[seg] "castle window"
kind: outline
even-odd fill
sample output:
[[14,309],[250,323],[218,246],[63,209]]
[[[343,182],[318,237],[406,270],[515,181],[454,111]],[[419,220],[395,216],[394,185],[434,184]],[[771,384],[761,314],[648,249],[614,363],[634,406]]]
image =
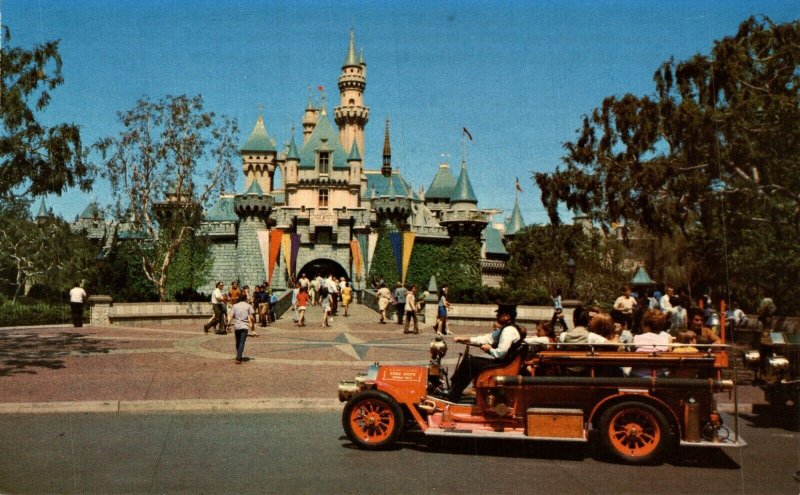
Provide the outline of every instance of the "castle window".
[[328,151],[319,151],[319,174],[329,174],[329,158],[330,156]]
[[329,193],[328,189],[320,189],[319,192],[319,207],[328,207],[328,201]]
[[350,99],[349,101],[349,105],[355,105],[355,101],[354,99]]

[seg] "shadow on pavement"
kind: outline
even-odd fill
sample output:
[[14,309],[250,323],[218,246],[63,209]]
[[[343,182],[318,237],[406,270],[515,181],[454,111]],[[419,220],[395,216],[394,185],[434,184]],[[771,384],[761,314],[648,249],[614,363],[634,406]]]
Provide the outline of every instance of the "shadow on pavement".
[[753,414],[741,414],[740,417],[747,422],[749,426],[756,428],[779,428],[793,432],[800,432],[800,416],[798,407],[774,407],[764,404],[757,404],[753,406]]
[[84,354],[108,353],[112,348],[107,344],[95,339],[87,338],[86,334],[67,332],[43,335],[37,334],[26,334],[0,333],[0,377],[22,374],[37,374],[36,368],[61,369],[65,367],[65,358],[73,353]]

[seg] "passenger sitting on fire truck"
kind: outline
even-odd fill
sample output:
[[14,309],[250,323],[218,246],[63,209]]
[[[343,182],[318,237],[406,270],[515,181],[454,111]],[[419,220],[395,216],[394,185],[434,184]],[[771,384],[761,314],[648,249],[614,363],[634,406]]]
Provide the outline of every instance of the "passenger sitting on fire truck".
[[704,325],[705,319],[703,310],[699,308],[692,308],[689,324],[689,329],[693,331],[697,336],[697,344],[716,344],[720,343],[721,339],[712,329],[707,327]]
[[451,389],[449,393],[449,399],[453,402],[458,402],[463,391],[478,374],[482,370],[496,365],[504,359],[512,348],[523,338],[520,332],[520,327],[515,323],[516,313],[516,305],[510,304],[499,304],[496,313],[496,321],[493,325],[493,331],[484,335],[473,337],[456,337],[455,342],[479,345],[488,356],[478,356],[467,353],[460,362],[451,379]]

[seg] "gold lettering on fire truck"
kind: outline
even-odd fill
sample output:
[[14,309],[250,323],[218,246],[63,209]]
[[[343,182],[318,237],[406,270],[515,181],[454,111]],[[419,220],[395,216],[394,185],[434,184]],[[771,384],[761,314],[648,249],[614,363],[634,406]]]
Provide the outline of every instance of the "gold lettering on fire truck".
[[408,382],[418,382],[422,380],[422,373],[420,369],[397,368],[382,368],[382,379],[387,381]]

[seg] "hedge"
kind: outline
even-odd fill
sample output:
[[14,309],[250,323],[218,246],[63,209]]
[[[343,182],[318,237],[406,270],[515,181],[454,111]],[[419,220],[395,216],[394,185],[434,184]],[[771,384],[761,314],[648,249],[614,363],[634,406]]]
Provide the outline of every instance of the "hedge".
[[[45,303],[19,304],[12,304],[8,302],[0,302],[0,327],[56,324],[71,323],[71,309],[69,304],[51,304]],[[88,321],[88,307],[84,311],[84,321]]]

